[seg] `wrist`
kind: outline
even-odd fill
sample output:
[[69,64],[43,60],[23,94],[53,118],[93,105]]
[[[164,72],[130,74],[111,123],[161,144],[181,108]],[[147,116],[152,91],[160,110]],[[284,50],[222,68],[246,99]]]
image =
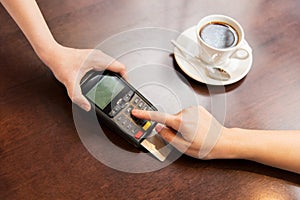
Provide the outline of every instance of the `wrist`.
[[243,158],[243,136],[243,129],[235,128],[226,128],[224,127],[214,147],[207,157],[209,159],[236,159]]
[[45,64],[46,65],[53,71],[53,67],[56,66],[52,64],[53,60],[55,60],[56,55],[59,54],[59,53],[63,47],[58,43],[54,40],[45,44],[41,44],[35,45],[33,47],[35,51],[38,56]]
[[54,42],[47,45],[42,46],[42,47],[35,48],[35,51],[44,64],[51,69],[51,71],[55,72],[58,67],[60,67],[62,61],[61,59],[61,55],[63,55],[64,49],[64,47],[58,43],[56,42]]

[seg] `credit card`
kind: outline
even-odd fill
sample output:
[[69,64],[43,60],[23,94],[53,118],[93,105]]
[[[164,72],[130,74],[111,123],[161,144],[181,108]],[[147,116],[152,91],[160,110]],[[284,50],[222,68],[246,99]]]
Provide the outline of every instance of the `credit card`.
[[166,160],[166,159],[171,152],[171,148],[169,144],[168,146],[166,143],[157,132],[153,129],[151,134],[145,139],[141,142],[141,145],[146,149],[156,158],[160,161],[162,162]]

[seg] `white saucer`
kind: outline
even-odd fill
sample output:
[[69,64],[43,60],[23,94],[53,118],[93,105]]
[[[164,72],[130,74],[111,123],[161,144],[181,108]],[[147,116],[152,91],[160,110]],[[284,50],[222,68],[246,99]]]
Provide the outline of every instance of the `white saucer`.
[[[187,62],[184,54],[179,50],[175,46],[174,53],[175,59],[179,66],[187,75],[195,80],[206,84],[213,85],[228,85],[237,82],[247,75],[251,68],[253,60],[252,49],[245,39],[241,47],[246,49],[250,55],[247,59],[242,60],[238,59],[231,59],[228,64],[230,67],[230,72],[231,78],[226,81],[219,81],[211,78],[206,75],[205,70],[205,64],[200,61],[196,61],[193,59],[192,63],[195,65],[193,66],[190,64],[191,60]],[[193,26],[186,30],[177,38],[177,42],[187,50],[193,54],[197,55],[198,51],[198,47],[195,26]],[[195,66],[199,66],[196,71]]]

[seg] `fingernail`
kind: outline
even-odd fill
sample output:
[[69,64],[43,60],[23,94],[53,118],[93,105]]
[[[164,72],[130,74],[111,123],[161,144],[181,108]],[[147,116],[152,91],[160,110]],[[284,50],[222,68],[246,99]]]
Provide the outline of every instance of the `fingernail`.
[[159,125],[156,125],[155,129],[157,133],[160,133],[161,131],[164,127],[162,125],[158,124]]
[[90,105],[88,104],[84,104],[80,106],[84,109],[84,110],[88,112],[90,109]]
[[132,112],[133,115],[138,114],[139,111],[137,109],[133,109]]

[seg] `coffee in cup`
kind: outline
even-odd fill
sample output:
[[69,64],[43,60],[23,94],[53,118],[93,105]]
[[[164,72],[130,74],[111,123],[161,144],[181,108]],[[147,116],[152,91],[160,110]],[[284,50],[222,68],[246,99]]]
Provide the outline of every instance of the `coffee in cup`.
[[229,17],[222,15],[211,15],[201,19],[197,25],[196,31],[199,48],[199,56],[202,62],[209,65],[225,65],[231,59],[246,59],[249,57],[249,53],[246,49],[242,48],[242,42],[244,39],[244,32],[240,24],[235,20]]
[[239,36],[237,32],[231,25],[221,22],[211,22],[203,27],[200,31],[199,34],[203,41],[207,44],[215,48],[221,49],[228,48],[236,46],[239,40]]

